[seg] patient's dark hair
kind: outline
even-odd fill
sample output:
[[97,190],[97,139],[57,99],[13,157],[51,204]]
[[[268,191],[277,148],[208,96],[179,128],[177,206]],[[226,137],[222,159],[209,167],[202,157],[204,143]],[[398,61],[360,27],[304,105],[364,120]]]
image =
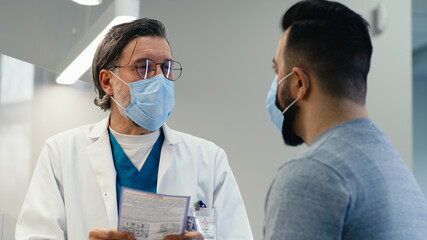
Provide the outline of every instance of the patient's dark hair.
[[289,30],[285,51],[285,58],[286,72],[290,72],[293,67],[300,67],[312,70],[319,81],[319,85],[324,92],[329,95],[336,98],[348,98],[364,106],[366,97],[367,85],[367,77],[370,67],[370,63],[372,52],[372,46],[369,34],[369,24],[361,16],[340,3],[320,0],[305,0],[294,5],[283,14],[282,23],[282,31]]

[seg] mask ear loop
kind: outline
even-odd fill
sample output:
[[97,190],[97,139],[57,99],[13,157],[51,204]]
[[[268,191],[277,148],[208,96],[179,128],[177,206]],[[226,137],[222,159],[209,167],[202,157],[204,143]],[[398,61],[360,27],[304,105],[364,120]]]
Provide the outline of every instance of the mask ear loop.
[[113,96],[110,96],[113,101],[121,108],[124,110],[126,109],[118,103],[114,98]]
[[[125,84],[127,85],[129,84],[124,81],[113,72],[111,70],[107,70],[111,72],[110,73],[114,75],[114,76]],[[115,100],[115,99],[112,95],[110,96],[113,101],[121,108],[124,110],[125,110],[125,108]]]
[[292,72],[290,72],[290,73],[280,80],[277,84],[277,86],[281,84],[280,83],[287,79],[288,78],[294,73]]
[[282,113],[284,114],[287,110],[299,100],[298,96],[293,102],[290,103],[292,104],[290,104],[284,109]]
[[119,77],[113,72],[111,70],[107,70],[111,72],[109,73],[111,73],[118,79],[124,83],[124,84],[129,85],[128,83],[127,83]]
[[[295,104],[300,98],[298,96],[294,101],[290,102],[292,103],[290,104],[284,109],[282,113],[284,114],[287,110]],[[304,73],[302,74],[304,74],[307,85],[307,90],[309,87],[309,83],[307,75]],[[293,72],[292,72],[286,76],[281,81],[280,79],[279,84],[284,80],[290,76]]]

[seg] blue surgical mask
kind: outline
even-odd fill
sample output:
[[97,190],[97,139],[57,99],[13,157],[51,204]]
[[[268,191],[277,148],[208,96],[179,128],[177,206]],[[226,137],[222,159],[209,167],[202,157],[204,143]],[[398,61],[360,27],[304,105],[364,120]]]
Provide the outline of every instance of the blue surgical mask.
[[125,108],[118,103],[112,96],[111,98],[116,104],[123,109],[126,116],[142,128],[152,131],[154,131],[160,128],[168,118],[174,106],[174,82],[165,78],[163,74],[160,74],[148,79],[141,80],[129,83],[129,84],[124,81],[111,71],[110,72],[128,86],[131,96],[131,103]]
[[275,77],[272,84],[267,97],[266,103],[266,107],[269,113],[270,117],[271,120],[276,127],[282,132],[283,120],[284,122],[285,115],[284,115],[287,110],[299,100],[299,98],[296,99],[287,106],[283,111],[279,109],[277,105],[276,106],[277,90],[280,83],[281,83],[292,75],[292,71],[278,82],[277,81],[277,74]]

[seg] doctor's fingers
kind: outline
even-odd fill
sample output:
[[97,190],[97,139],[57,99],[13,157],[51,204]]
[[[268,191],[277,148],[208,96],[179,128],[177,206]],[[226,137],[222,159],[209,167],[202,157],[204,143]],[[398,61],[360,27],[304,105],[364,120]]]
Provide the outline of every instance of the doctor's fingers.
[[163,240],[204,240],[203,235],[201,233],[197,232],[185,232],[185,235],[169,235],[164,237]]
[[134,236],[132,234],[128,232],[120,231],[113,229],[92,229],[89,234],[89,240],[135,240]]

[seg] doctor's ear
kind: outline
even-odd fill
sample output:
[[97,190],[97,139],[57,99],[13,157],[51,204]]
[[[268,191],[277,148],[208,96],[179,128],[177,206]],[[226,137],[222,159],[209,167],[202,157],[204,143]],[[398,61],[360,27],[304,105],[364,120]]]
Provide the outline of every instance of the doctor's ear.
[[105,93],[110,96],[114,94],[112,82],[112,75],[110,71],[105,69],[102,69],[99,74],[99,81]]
[[292,70],[292,71],[298,79],[298,96],[296,96],[300,99],[305,98],[303,97],[307,94],[310,87],[310,82],[307,75],[302,69],[298,67],[294,67]]

